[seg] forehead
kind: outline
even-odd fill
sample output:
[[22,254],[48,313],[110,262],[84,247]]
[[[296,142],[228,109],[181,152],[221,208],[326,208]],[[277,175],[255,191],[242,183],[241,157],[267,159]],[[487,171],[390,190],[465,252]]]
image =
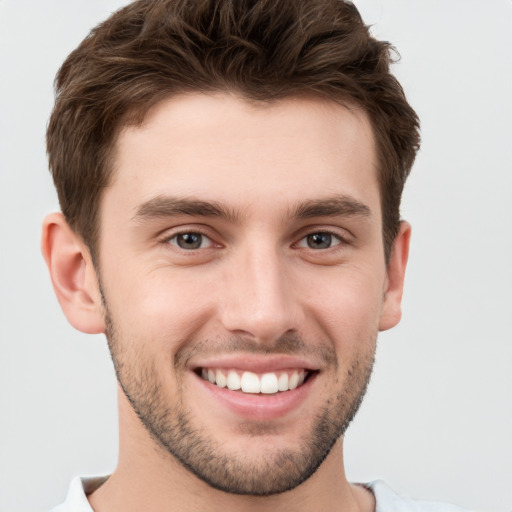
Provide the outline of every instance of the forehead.
[[161,102],[149,111],[142,125],[124,127],[116,143],[114,159],[114,178],[105,195],[115,199],[118,205],[134,211],[138,204],[166,194],[226,202],[234,207],[265,204],[275,210],[279,204],[288,209],[301,200],[344,194],[365,202],[379,203],[374,139],[368,117],[364,111],[354,106],[346,106],[318,98],[290,98],[269,103],[250,102],[234,94],[184,94]]

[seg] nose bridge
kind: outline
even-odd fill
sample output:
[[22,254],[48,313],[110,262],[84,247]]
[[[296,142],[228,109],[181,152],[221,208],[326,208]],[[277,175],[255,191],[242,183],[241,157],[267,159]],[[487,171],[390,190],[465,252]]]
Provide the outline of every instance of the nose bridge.
[[290,281],[283,255],[271,241],[265,241],[260,239],[241,249],[231,263],[229,274],[228,293],[224,304],[223,319],[224,327],[232,332],[250,337],[260,342],[273,342],[282,335],[297,328],[298,318],[298,306],[293,295],[293,285]]

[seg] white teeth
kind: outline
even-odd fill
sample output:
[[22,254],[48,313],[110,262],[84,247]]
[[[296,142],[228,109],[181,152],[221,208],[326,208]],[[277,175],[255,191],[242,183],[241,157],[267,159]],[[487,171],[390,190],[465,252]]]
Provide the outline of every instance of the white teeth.
[[278,390],[281,391],[288,391],[289,389],[288,379],[288,375],[287,373],[283,373],[279,376],[278,383]]
[[290,377],[289,380],[289,389],[291,390],[296,389],[299,383],[299,376],[297,371],[294,371]]
[[278,381],[277,377],[275,373],[267,373],[262,376],[261,381],[261,393],[270,394],[277,393],[278,389]]
[[233,369],[229,370],[211,369],[202,368],[201,373],[201,377],[205,380],[222,388],[226,387],[232,391],[240,390],[243,392],[257,394],[257,393],[272,394],[292,390],[303,384],[307,373],[305,370],[295,370],[291,372],[269,372],[262,375],[247,371],[243,372],[241,376],[238,371]]
[[227,379],[225,375],[221,370],[217,370],[215,376],[216,374],[216,385],[222,388],[227,386]]
[[240,379],[240,378],[236,371],[232,370],[229,370],[227,378],[227,387],[231,390],[239,390],[241,386]]
[[257,375],[254,373],[247,371],[243,373],[241,380],[241,388],[243,392],[248,393],[260,393],[261,389],[260,381]]

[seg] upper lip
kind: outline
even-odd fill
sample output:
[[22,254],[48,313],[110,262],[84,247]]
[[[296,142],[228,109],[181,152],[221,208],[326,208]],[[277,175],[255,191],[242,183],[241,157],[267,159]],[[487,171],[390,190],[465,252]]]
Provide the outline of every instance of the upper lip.
[[294,369],[304,369],[310,371],[319,370],[318,365],[314,364],[310,360],[294,356],[282,355],[265,355],[259,356],[252,354],[239,354],[233,355],[219,356],[202,360],[198,358],[190,365],[191,369],[195,370],[199,368],[224,369],[235,369],[257,373],[263,373]]

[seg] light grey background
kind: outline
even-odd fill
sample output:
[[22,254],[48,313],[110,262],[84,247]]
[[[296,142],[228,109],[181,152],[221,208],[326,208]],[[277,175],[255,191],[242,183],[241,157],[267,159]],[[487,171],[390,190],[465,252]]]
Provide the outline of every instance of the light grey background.
[[[355,1],[377,37],[388,39],[397,46],[403,59],[394,69],[422,120],[423,147],[405,193],[403,214],[414,226],[402,324],[381,336],[373,383],[359,415],[346,436],[346,466],[350,479],[360,481],[382,478],[399,491],[412,496],[450,501],[469,508],[501,512],[512,511],[512,113],[512,2],[508,0]],[[43,215],[58,208],[46,161],[43,135],[52,104],[52,80],[61,62],[94,25],[123,2],[111,0],[0,0],[0,508],[1,512],[43,511],[62,500],[72,475],[107,473],[115,467],[117,444],[115,381],[104,338],[80,334],[67,325],[56,301],[39,250],[40,223]]]

